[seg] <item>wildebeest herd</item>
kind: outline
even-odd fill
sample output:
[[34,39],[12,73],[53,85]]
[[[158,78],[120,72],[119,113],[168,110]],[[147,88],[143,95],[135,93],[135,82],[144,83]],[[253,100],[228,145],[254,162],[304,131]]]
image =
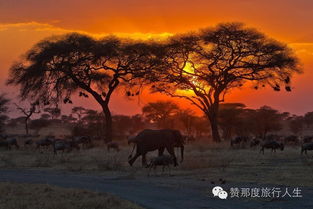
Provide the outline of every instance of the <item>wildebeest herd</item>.
[[[175,154],[175,148],[180,148],[181,158],[182,163],[184,156],[184,147],[186,143],[190,143],[194,141],[194,137],[188,136],[183,136],[180,131],[171,129],[164,129],[158,130],[146,129],[131,137],[127,137],[128,145],[133,145],[133,148],[128,158],[128,162],[131,167],[140,155],[142,157],[142,166],[149,168],[149,170],[158,166],[163,166],[163,170],[171,165],[178,166],[177,158]],[[57,138],[53,136],[46,136],[37,140],[33,140],[31,135],[20,136],[16,135],[0,135],[0,147],[10,150],[13,148],[19,149],[21,147],[18,143],[17,138],[24,138],[22,147],[26,149],[32,148],[41,152],[52,152],[55,156],[59,152],[70,152],[74,150],[86,149],[92,146],[94,139],[89,136],[81,136]],[[299,146],[301,149],[301,154],[306,153],[310,150],[313,150],[313,136],[299,137],[293,135],[284,137],[275,135],[270,135],[262,139],[260,138],[253,138],[246,136],[237,136],[230,140],[230,146],[233,148],[243,148],[248,147],[255,148],[259,147],[260,151],[259,152],[264,154],[265,149],[270,149],[275,153],[277,149],[283,151],[285,146]],[[115,141],[106,142],[106,146],[109,153],[110,150],[120,151],[120,144]],[[158,156],[150,158],[149,164],[146,161],[147,152],[158,151]],[[165,149],[170,154],[168,155],[164,154]]]
[[313,136],[309,136],[301,137],[293,135],[287,136],[270,135],[261,139],[263,138],[255,138],[257,137],[252,138],[245,136],[238,136],[230,140],[230,146],[233,148],[243,148],[248,146],[248,145],[252,148],[256,147],[260,147],[260,153],[264,154],[264,150],[267,149],[271,149],[273,153],[274,152],[278,149],[282,151],[284,150],[285,145],[287,145],[295,147],[299,146],[301,149],[301,154],[305,153],[306,155],[308,150],[313,150]]

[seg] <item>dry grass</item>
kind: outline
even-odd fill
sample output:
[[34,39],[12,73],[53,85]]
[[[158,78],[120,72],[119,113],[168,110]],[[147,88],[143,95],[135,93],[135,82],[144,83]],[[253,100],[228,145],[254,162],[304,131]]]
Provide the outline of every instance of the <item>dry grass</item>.
[[0,192],[1,196],[0,201],[0,208],[7,209],[101,209],[140,209],[142,208],[128,201],[120,199],[111,195],[106,194],[102,193],[97,193],[84,190],[76,189],[66,189],[54,186],[38,184],[29,184],[7,183],[0,183]]
[[[220,178],[226,179],[229,182],[244,182],[267,183],[296,186],[313,186],[313,160],[311,152],[306,156],[300,156],[300,148],[287,147],[283,152],[279,150],[275,153],[271,153],[270,150],[266,150],[264,155],[260,154],[258,149],[231,149],[228,144],[218,144],[211,145],[198,143],[186,146],[185,159],[182,165],[172,170],[172,175],[187,175],[193,178],[200,179],[206,181],[216,181]],[[86,150],[75,151],[54,156],[51,150],[47,152],[42,153],[32,150],[14,150],[12,151],[0,150],[0,168],[32,168],[58,170],[77,172],[98,173],[114,176],[118,174],[141,176],[148,174],[145,168],[141,168],[141,160],[139,157],[135,164],[135,168],[130,168],[127,162],[127,158],[132,147],[123,146],[120,152],[111,151],[110,153],[103,147],[94,148]],[[148,155],[156,155],[156,153],[152,153]]]

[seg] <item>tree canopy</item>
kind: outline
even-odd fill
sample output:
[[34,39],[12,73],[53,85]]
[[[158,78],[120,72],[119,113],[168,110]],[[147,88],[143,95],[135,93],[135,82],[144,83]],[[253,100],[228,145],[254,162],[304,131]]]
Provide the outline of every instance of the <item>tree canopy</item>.
[[[146,43],[120,39],[115,37],[108,37],[98,40],[92,38],[84,35],[74,33],[63,36],[53,37],[38,43],[30,50],[26,53],[25,58],[11,67],[8,84],[20,86],[20,94],[23,99],[29,98],[35,101],[45,104],[64,102],[65,103],[72,103],[71,96],[75,93],[79,93],[79,96],[88,97],[91,95],[101,106],[106,119],[106,139],[111,141],[112,121],[111,113],[109,109],[109,102],[112,94],[121,84],[129,87],[139,83],[138,79],[140,79],[145,71],[156,64],[154,57],[156,53],[153,49],[154,45]],[[154,52],[152,57],[150,52]]]
[[220,137],[218,131],[218,124],[217,120],[218,116],[219,103],[224,101],[225,95],[233,88],[241,87],[248,82],[256,89],[267,85],[278,91],[284,86],[287,91],[291,91],[290,83],[293,74],[301,72],[297,59],[291,50],[285,45],[269,38],[254,29],[246,28],[243,24],[235,23],[228,23],[219,25],[213,28],[204,29],[197,33],[192,33],[174,36],[164,46],[163,67],[156,72],[154,77],[158,82],[152,87],[153,91],[162,92],[171,96],[176,97],[185,98],[202,110],[211,122],[212,133],[214,141],[220,141]]

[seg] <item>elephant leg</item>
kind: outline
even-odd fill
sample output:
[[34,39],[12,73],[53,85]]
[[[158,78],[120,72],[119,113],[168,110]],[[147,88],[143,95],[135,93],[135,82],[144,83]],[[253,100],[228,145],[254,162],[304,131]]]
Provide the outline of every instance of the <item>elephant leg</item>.
[[137,153],[136,153],[134,157],[131,158],[128,162],[130,165],[131,167],[133,164],[136,160],[141,154]]
[[176,155],[175,157],[174,147],[168,147],[166,148],[169,153],[173,158],[174,164],[174,166],[177,166],[178,165]]
[[147,166],[146,159],[146,153],[145,153],[143,154],[142,155],[142,166],[145,167]]
[[161,148],[159,148],[158,151],[158,156],[162,156],[164,152],[165,148],[163,147]]

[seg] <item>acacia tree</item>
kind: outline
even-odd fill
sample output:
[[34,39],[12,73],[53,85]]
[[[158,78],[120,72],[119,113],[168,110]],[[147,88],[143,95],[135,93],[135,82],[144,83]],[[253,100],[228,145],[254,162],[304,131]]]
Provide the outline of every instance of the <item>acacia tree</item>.
[[20,106],[15,103],[13,104],[16,106],[17,110],[18,110],[24,115],[23,119],[24,117],[25,131],[25,132],[28,136],[29,132],[29,126],[28,124],[30,119],[33,114],[41,113],[40,112],[40,110],[38,110],[39,105],[36,101],[36,103],[31,103],[29,108],[25,108]]
[[170,41],[163,46],[163,66],[156,71],[153,79],[158,81],[152,86],[152,90],[165,93],[171,96],[176,97],[184,98],[203,111],[210,122],[213,140],[218,142],[221,139],[218,131],[218,118],[219,104],[224,101],[224,97],[231,89],[243,86],[246,82],[250,81],[256,89],[267,85],[271,86],[274,90],[279,91],[283,83],[287,91],[291,91],[290,83],[290,79],[295,72],[300,72],[297,60],[290,49],[283,44],[268,38],[256,30],[244,27],[243,24],[231,23],[229,24],[221,24],[214,28],[210,28],[196,33],[173,37]]
[[279,111],[272,108],[268,106],[263,106],[258,109],[254,111],[253,116],[250,120],[250,123],[252,123],[256,132],[258,136],[260,136],[264,139],[265,139],[268,133],[278,131],[282,129],[283,127],[282,123],[289,115],[289,113],[287,112],[280,113]]
[[60,117],[61,113],[61,109],[57,107],[47,107],[49,108],[44,108],[44,112],[50,113],[49,114],[51,117],[51,119],[55,119],[59,117]]
[[313,124],[313,112],[307,112],[304,116],[304,121],[308,128],[309,127]]
[[301,134],[304,128],[305,122],[304,117],[302,116],[294,116],[290,117],[288,122],[289,128],[289,129],[292,133],[296,135]]
[[71,96],[75,93],[79,93],[79,96],[89,97],[90,95],[102,108],[105,119],[105,139],[109,142],[112,138],[112,118],[109,106],[109,103],[113,92],[122,84],[129,86],[133,84],[134,79],[141,77],[143,72],[156,64],[155,60],[149,52],[153,46],[145,43],[126,41],[122,41],[114,37],[110,37],[99,40],[95,40],[84,35],[76,34],[71,34],[63,36],[55,37],[42,41],[37,44],[28,52],[23,60],[11,67],[10,72],[10,76],[7,83],[20,86],[20,94],[23,99],[30,98],[34,100],[40,100],[46,103],[52,102],[57,103],[61,102],[68,103],[72,103]]
[[232,138],[234,133],[236,129],[240,129],[239,125],[240,126],[243,120],[240,116],[241,116],[246,106],[244,104],[240,103],[224,103],[223,105],[222,103],[219,112],[219,118],[218,116],[219,125],[223,132],[223,138],[229,140]]
[[87,111],[88,110],[83,107],[80,106],[76,106],[72,108],[72,114],[76,115],[79,123],[80,121],[81,123],[81,119],[84,114],[86,114]]
[[152,122],[156,123],[159,128],[171,128],[173,120],[173,116],[178,113],[179,109],[178,105],[173,102],[169,101],[158,101],[154,102],[151,102],[147,104],[142,108],[142,112],[145,117],[151,122]]

